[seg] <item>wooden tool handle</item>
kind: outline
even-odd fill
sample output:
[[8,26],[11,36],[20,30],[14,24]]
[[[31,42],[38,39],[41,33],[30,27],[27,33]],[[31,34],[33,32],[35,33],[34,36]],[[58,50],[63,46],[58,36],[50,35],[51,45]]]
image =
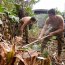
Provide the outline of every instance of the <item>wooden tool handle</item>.
[[[36,40],[32,42],[31,43],[24,46],[22,48],[26,47],[39,41],[40,41],[40,40]],[[43,39],[49,37],[49,35],[42,37],[41,40]]]

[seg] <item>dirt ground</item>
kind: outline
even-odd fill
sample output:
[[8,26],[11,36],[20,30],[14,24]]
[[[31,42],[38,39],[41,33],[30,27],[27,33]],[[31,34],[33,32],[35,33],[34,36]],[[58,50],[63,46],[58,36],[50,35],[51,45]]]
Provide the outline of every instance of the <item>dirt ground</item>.
[[[62,51],[61,58],[64,63],[64,65],[65,65],[65,48],[63,50],[63,47],[65,47],[65,43],[64,44],[62,47]],[[53,51],[57,50],[56,46],[57,48],[56,43],[55,41],[55,44],[51,44],[51,48]],[[28,42],[32,42],[36,40],[35,38],[31,38],[29,39],[30,41]],[[51,49],[49,53],[51,53],[52,55]],[[53,48],[54,48],[54,49],[53,50]]]

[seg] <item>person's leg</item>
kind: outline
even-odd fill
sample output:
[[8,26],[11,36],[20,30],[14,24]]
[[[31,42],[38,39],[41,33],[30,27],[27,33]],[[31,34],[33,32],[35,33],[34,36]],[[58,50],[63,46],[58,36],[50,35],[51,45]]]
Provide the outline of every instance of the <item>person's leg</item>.
[[57,37],[58,43],[58,48],[57,46],[58,50],[57,61],[60,62],[61,61],[61,57],[62,47],[63,41],[64,43],[63,37],[58,37],[60,36]]
[[25,35],[26,39],[25,37],[26,44],[28,44],[28,30],[26,26],[25,32],[26,30]]
[[42,42],[41,47],[41,53],[43,53],[44,49],[45,47],[46,49],[46,45],[49,40],[49,38],[45,38]]
[[61,56],[62,46],[60,41],[58,41],[58,50],[57,61],[60,62]]
[[25,44],[28,44],[28,32],[27,25],[24,29],[23,35],[23,39]]

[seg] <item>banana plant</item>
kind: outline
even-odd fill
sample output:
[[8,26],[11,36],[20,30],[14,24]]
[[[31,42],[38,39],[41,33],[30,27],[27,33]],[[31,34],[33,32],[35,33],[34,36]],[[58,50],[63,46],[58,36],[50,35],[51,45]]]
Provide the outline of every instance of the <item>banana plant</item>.
[[[0,42],[0,65],[16,65],[16,63],[19,63],[17,65],[28,65],[33,63],[34,61],[34,64],[33,65],[36,63],[36,58],[38,55],[38,53],[36,51],[30,50],[26,48],[27,49],[23,48],[19,49],[16,48],[14,40],[12,40],[12,45],[10,45],[7,43],[5,42],[7,41]],[[15,61],[18,59],[20,61]],[[13,44],[13,42],[14,42],[14,43]],[[28,58],[29,58],[29,59],[28,60]],[[29,62],[29,60],[30,60],[30,61]]]

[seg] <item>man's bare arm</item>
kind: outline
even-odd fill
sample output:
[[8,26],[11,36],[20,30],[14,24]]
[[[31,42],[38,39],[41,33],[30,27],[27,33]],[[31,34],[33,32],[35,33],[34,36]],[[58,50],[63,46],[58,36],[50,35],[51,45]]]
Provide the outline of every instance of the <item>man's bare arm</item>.
[[23,22],[23,25],[21,26],[21,30],[22,32],[27,25],[28,23],[26,20],[24,24]]
[[44,25],[38,38],[39,39],[41,39],[43,35],[45,35],[47,28],[49,20],[48,18],[47,18]]
[[63,33],[64,28],[62,27],[57,30],[53,32],[49,33],[50,36],[61,33],[62,31]]

